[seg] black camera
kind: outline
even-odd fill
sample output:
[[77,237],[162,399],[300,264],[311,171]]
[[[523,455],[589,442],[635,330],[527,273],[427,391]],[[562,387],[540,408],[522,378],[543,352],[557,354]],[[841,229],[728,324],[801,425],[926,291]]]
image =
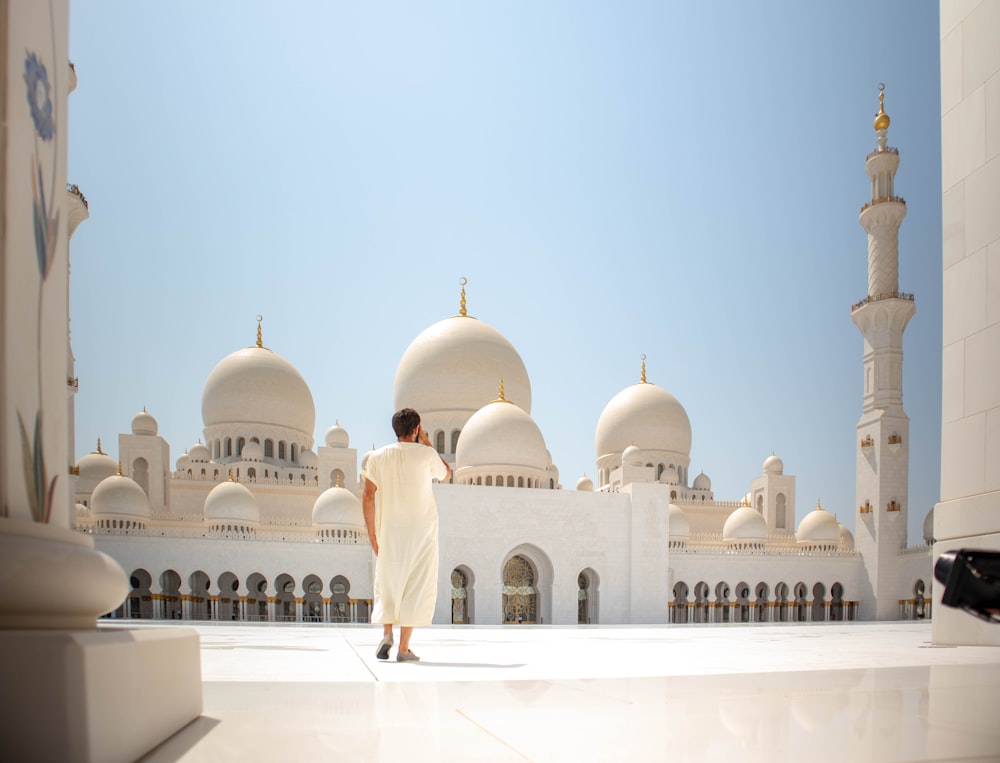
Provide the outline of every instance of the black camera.
[[989,622],[1000,623],[1000,553],[973,549],[962,549],[943,553],[935,564],[934,573],[937,580],[945,586],[941,601],[944,605],[959,608]]

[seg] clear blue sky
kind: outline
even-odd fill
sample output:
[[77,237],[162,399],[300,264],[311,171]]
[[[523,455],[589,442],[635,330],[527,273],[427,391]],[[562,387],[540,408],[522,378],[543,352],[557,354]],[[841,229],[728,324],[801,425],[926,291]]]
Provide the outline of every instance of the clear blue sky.
[[70,46],[80,85],[70,99],[70,177],[88,197],[91,215],[72,239],[71,327],[78,377],[76,455],[89,453],[100,435],[113,456],[136,411],[149,407],[176,458],[202,435],[201,391],[218,360],[255,340],[256,314],[264,314],[264,343],[296,366],[314,392],[317,444],[338,419],[360,453],[391,438],[392,380],[402,351],[426,326],[458,312],[459,278],[468,277],[468,312],[498,329],[518,348],[532,381],[532,410],[567,489],[595,469],[594,429],[606,402],[639,378],[640,354],[647,354],[648,378],[680,399],[692,423],[691,475],[705,470],[719,499],[738,500],[773,449],[797,478],[797,519],[819,499],[853,529],[856,426],[861,411],[862,337],[850,320],[850,306],[867,293],[867,241],[857,213],[870,194],[863,161],[873,147],[878,82],[885,82],[890,142],[902,155],[895,188],[909,206],[900,237],[900,289],[916,293],[917,313],[905,334],[904,403],[911,420],[909,543],[919,543],[923,519],[940,494],[941,222],[938,3],[930,1],[801,3],[797,2],[215,3],[73,3]]

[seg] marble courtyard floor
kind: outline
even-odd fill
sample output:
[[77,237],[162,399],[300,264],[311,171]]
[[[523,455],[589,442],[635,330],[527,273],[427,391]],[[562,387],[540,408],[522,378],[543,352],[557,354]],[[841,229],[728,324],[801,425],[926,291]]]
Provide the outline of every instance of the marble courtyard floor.
[[142,759],[143,763],[245,761],[769,761],[1000,761],[1000,647],[933,647],[928,623],[907,623],[614,626],[437,626],[416,631],[412,645],[423,661],[405,664],[374,659],[381,627],[291,624],[129,623],[102,627],[195,627],[201,637],[204,714]]

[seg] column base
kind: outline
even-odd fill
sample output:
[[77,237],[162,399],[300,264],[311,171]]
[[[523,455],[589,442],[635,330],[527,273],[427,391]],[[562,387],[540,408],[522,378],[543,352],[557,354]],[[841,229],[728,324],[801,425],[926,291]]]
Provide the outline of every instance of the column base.
[[0,708],[0,737],[3,741],[4,757],[14,760],[51,760],[93,762],[135,761],[202,713],[199,635],[193,630],[181,628],[143,629],[110,628],[74,631],[0,630]]

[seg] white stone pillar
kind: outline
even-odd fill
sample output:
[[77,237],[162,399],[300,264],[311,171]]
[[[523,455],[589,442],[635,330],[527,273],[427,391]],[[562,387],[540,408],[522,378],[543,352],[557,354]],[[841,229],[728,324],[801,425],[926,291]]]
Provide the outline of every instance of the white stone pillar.
[[[111,558],[95,550],[92,537],[73,530],[67,386],[69,235],[76,220],[67,190],[67,97],[76,80],[68,61],[68,0],[34,3],[0,0],[0,96],[4,120],[0,128],[0,218],[4,222],[0,236],[0,615],[0,733],[4,757],[13,760],[119,761],[138,758],[201,712],[200,669],[197,634],[175,632],[166,638],[153,630],[138,634],[120,629],[98,630],[97,617],[118,607],[130,590],[125,573]],[[170,674],[157,673],[157,663],[171,665]]]

